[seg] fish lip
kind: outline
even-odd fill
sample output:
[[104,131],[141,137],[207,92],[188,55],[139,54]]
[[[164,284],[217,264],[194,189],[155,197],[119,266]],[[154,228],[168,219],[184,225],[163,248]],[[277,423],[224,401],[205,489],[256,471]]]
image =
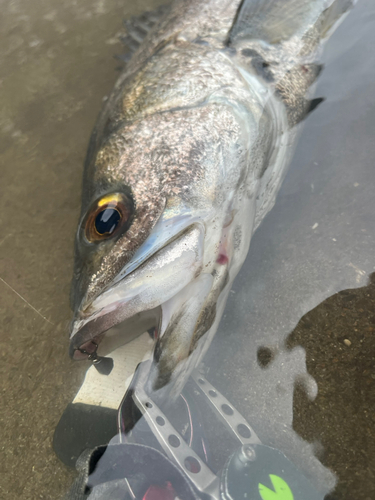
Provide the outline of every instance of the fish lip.
[[[71,358],[77,361],[80,360],[85,360],[89,358],[90,354],[93,354],[97,349],[105,333],[104,331],[102,334],[99,334],[91,338],[79,343],[79,347],[74,347],[72,343],[69,348],[69,354]],[[90,343],[92,345],[86,345]]]
[[[97,311],[85,319],[91,318],[70,337],[69,354],[70,358],[74,360],[82,360],[88,357],[81,352],[79,356],[75,356],[84,345],[91,341],[99,344],[108,330],[122,322],[122,319],[118,319],[118,314],[121,310],[126,308],[126,304],[113,302],[108,307],[110,310],[106,313],[104,312],[106,308]],[[136,268],[132,269],[130,273],[124,276],[118,281],[113,283],[117,284],[134,273],[144,264],[156,256],[156,254],[161,251],[195,226],[199,225],[204,226],[201,222],[194,221],[174,235],[152,254],[147,256],[144,260],[139,262]],[[78,314],[73,320],[71,324],[71,332],[74,331],[74,325],[84,318],[82,314],[79,318]],[[85,308],[86,312],[91,306],[92,302]],[[102,293],[108,290],[110,286],[109,285]],[[125,306],[122,309],[121,305]]]
[[[103,328],[104,319],[108,320],[107,316],[111,314],[109,313],[98,318],[93,319],[84,325],[81,329],[77,331],[71,339],[69,347],[69,355],[73,360],[85,359],[85,355],[77,355],[77,351],[79,351],[86,344],[91,341],[99,344],[105,334],[106,331],[111,328],[111,326],[107,327]],[[100,321],[101,317],[103,319]],[[112,326],[115,326],[115,322],[114,324]]]

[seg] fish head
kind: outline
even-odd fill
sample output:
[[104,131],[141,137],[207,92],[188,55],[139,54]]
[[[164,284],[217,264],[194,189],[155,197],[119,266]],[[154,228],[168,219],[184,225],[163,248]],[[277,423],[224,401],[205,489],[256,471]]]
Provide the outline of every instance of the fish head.
[[[236,123],[232,114],[209,106],[190,110],[183,110],[145,117],[141,120],[119,126],[99,147],[86,171],[83,188],[84,194],[82,212],[77,232],[75,251],[75,268],[71,295],[74,314],[71,330],[70,354],[75,359],[81,359],[112,330],[122,324],[124,338],[133,334],[126,331],[131,321],[131,328],[136,330],[134,318],[145,328],[147,321],[153,321],[165,331],[169,325],[160,318],[162,307],[202,274],[212,272],[206,260],[215,261],[215,253],[219,252],[219,244],[212,236],[207,243],[207,234],[220,234],[221,217],[225,219],[230,197],[225,191],[229,184],[231,193],[238,180],[232,168],[230,177],[227,170],[227,164],[237,165],[239,156]],[[168,318],[173,321],[173,312],[169,307]],[[194,306],[198,315],[202,304]],[[227,132],[219,130],[219,123]]]

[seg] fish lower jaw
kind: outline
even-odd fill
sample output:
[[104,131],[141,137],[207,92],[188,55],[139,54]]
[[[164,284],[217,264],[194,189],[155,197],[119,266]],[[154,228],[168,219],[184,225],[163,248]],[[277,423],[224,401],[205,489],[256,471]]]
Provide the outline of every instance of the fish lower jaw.
[[92,319],[87,321],[84,326],[79,329],[73,331],[70,346],[70,355],[73,360],[87,360],[90,354],[97,351],[100,344],[100,355],[106,355],[115,350],[119,347],[128,343],[145,332],[158,327],[160,321],[161,311],[161,306],[151,309],[139,312],[121,321],[121,309],[127,305],[121,304],[117,308],[110,311],[119,316],[108,318],[109,313],[103,310],[101,314]]
[[[151,312],[169,300],[197,277],[202,271],[202,261],[204,234],[200,226],[194,226],[189,230],[185,232],[166,247],[160,250],[142,266],[108,290],[104,292],[92,303],[91,308],[95,311],[91,317],[84,319],[77,319],[74,323],[71,336],[70,354],[73,359],[76,350],[84,343],[112,329],[126,320],[131,323],[133,318],[150,317]],[[136,324],[132,324],[131,328],[135,328]]]
[[[100,355],[106,355],[123,345],[130,342],[147,331],[155,330],[154,340],[162,338],[165,332],[177,316],[186,308],[190,310],[188,316],[195,317],[195,322],[201,308],[201,301],[197,299],[199,295],[208,293],[212,285],[213,278],[211,274],[200,273],[199,276],[195,276],[184,286],[155,306],[135,312],[132,316],[126,316],[129,305],[128,301],[118,302],[98,311],[90,318],[77,321],[71,336],[70,355],[74,360],[83,360],[88,359],[90,354],[96,352],[100,344]],[[193,300],[194,304],[187,305]],[[186,337],[185,333],[184,338],[189,343]]]
[[176,314],[188,302],[190,298],[198,294],[199,283],[212,282],[212,275],[203,273],[198,276],[192,276],[190,281],[180,288],[172,295],[168,295],[163,302],[159,301],[157,305],[151,304],[146,308],[137,311],[130,316],[128,312],[133,306],[127,301],[122,301],[111,304],[95,313],[90,317],[76,321],[71,335],[70,356],[75,360],[82,360],[87,359],[89,355],[97,350],[100,344],[100,354],[105,355],[125,344],[147,331],[155,328],[155,339],[161,338]]

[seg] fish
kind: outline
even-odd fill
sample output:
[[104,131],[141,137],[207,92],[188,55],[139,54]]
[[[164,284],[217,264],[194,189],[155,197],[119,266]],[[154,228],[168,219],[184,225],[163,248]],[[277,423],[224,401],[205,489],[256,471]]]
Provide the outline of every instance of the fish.
[[96,359],[98,349],[108,350],[116,338],[124,344],[147,329],[155,340],[147,388],[162,399],[176,397],[207,351],[220,322],[231,286],[247,256],[252,236],[274,204],[293,152],[303,120],[324,100],[313,97],[314,85],[322,69],[319,61],[324,43],[355,2],[350,0],[176,0],[172,4],[128,22],[126,41],[132,52],[100,114],[91,136],[84,168],[81,212],[75,242],[75,260],[71,296],[73,315],[70,333],[70,354],[73,359]]

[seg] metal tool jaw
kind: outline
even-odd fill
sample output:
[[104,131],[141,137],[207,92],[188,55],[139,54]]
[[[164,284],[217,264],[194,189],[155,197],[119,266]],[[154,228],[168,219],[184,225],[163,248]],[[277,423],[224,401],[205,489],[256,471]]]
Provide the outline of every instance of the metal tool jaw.
[[[155,402],[149,397],[144,388],[147,379],[148,369],[145,362],[138,367],[140,371],[135,389],[132,395],[133,401],[142,414],[158,443],[168,457],[183,470],[201,497],[208,500],[218,500],[222,498],[220,491],[221,480],[186,442],[182,436],[178,433],[167,417]],[[227,428],[238,441],[242,445],[258,444],[260,441],[255,432],[240,413],[235,409],[231,403],[200,374],[193,374],[191,378],[197,388],[201,393],[223,422]]]
[[209,406],[223,424],[225,430],[238,444],[236,451],[230,455],[222,469],[214,474],[209,461],[202,458],[176,429],[158,405],[147,393],[145,388],[151,362],[143,362],[137,368],[136,383],[131,392],[132,401],[144,419],[157,442],[167,457],[182,470],[201,498],[205,500],[265,500],[269,498],[284,500],[293,500],[299,498],[306,500],[322,500],[323,498],[309,482],[300,470],[293,465],[281,451],[262,444],[255,431],[240,413],[205,377],[198,373],[192,373],[191,380],[195,392],[199,390],[200,400]]

